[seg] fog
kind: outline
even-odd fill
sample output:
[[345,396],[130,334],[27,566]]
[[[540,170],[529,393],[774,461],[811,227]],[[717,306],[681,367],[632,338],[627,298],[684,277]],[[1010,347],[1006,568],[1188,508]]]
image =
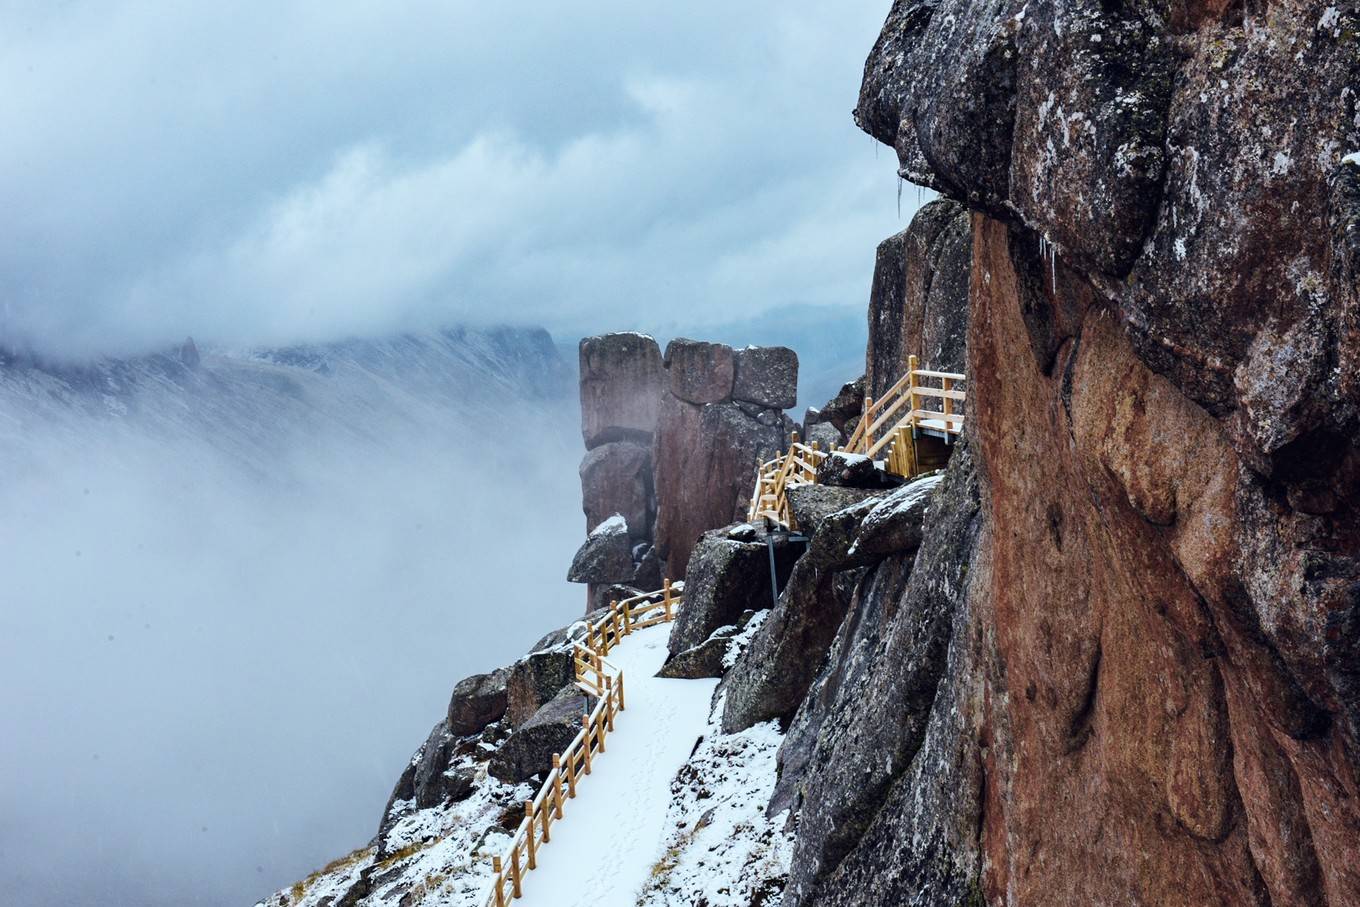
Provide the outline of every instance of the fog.
[[[6,439],[0,506],[0,565],[5,601],[0,623],[0,902],[19,905],[246,904],[367,841],[404,762],[439,718],[457,679],[511,661],[547,630],[578,616],[585,595],[562,578],[583,532],[576,467],[581,453],[576,412],[566,403],[521,411],[515,423],[470,425],[452,415],[436,426],[370,417],[368,438],[295,432],[270,440],[264,475],[222,455],[222,438],[172,437],[127,421],[78,417]],[[538,434],[515,443],[530,424]]]

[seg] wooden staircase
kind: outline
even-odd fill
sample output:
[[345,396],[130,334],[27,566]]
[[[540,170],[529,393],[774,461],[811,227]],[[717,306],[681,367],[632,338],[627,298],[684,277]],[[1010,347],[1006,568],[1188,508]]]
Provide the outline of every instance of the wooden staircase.
[[[963,429],[966,394],[960,387],[967,379],[964,374],[918,368],[917,356],[909,356],[907,372],[877,400],[866,396],[860,421],[842,451],[864,455],[883,463],[887,472],[907,478],[945,466],[954,442]],[[817,469],[828,455],[816,445],[803,444],[795,433],[788,451],[756,466],[755,484],[748,512],[748,521],[769,520],[789,530],[798,529],[788,496],[789,488],[817,482]]]

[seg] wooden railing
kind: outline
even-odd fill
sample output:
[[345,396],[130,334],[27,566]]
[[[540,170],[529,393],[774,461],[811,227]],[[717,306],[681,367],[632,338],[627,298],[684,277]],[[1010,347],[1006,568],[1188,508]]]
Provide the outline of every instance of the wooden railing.
[[[917,356],[909,356],[907,372],[877,400],[866,396],[860,421],[844,449],[875,458],[899,437],[902,430],[925,432],[947,440],[962,431],[964,416],[958,405],[966,401],[966,393],[956,386],[967,380],[965,374],[919,369]],[[939,409],[930,408],[927,401],[939,401]]]
[[[877,400],[866,396],[860,421],[842,451],[866,455],[874,460],[885,453],[887,471],[907,478],[936,465],[928,456],[918,451],[915,441],[918,432],[948,441],[961,432],[965,420],[961,409],[967,395],[957,387],[967,380],[964,374],[920,369],[916,356],[909,356],[907,372]],[[817,469],[828,454],[821,451],[817,444],[803,445],[795,432],[788,452],[756,466],[755,484],[748,510],[748,521],[769,520],[789,530],[798,529],[787,492],[792,487],[816,482]]]
[[816,470],[827,454],[821,451],[819,444],[808,445],[801,442],[795,431],[789,450],[769,461],[757,464],[755,485],[748,511],[748,521],[769,519],[789,529],[796,529],[796,522],[788,496],[788,489],[799,485],[816,483]]
[[582,719],[582,729],[562,753],[554,755],[551,769],[535,798],[525,801],[525,814],[503,856],[493,857],[494,884],[484,903],[486,907],[504,907],[510,900],[522,897],[525,876],[537,867],[542,846],[551,843],[554,825],[563,818],[565,803],[577,796],[578,786],[591,774],[594,760],[606,752],[606,737],[614,728],[616,716],[625,710],[624,673],[605,660],[605,656],[632,632],[674,619],[677,608],[682,604],[683,584],[665,581],[662,590],[611,603],[609,612],[599,620],[588,624],[584,642],[574,647],[575,683],[580,690],[598,701]]

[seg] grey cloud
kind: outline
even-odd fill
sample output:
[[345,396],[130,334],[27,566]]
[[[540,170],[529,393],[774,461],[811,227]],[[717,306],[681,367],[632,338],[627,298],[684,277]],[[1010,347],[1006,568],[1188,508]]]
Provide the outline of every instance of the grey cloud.
[[861,63],[888,4],[649,4],[437,3],[395,5],[344,3],[280,5],[10,4],[3,11],[0,114],[0,205],[13,214],[0,223],[0,342],[73,355],[140,350],[191,334],[221,344],[280,343],[454,322],[535,321],[564,334],[682,307],[691,326],[792,302],[861,306],[874,244],[900,224],[891,199],[893,167],[849,121]]

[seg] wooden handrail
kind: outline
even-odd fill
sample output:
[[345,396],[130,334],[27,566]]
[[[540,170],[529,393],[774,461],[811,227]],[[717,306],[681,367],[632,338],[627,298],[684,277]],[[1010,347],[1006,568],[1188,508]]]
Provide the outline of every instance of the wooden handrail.
[[764,518],[790,529],[796,528],[787,493],[788,489],[799,485],[815,483],[817,469],[828,453],[821,451],[819,443],[809,445],[801,442],[795,432],[788,450],[772,460],[757,463],[755,480],[747,519],[753,522]]
[[[537,867],[543,845],[551,843],[553,825],[563,818],[565,801],[576,798],[582,777],[592,773],[594,759],[606,752],[606,736],[614,730],[615,720],[626,707],[624,672],[604,659],[610,650],[637,629],[674,620],[676,609],[683,604],[683,583],[673,584],[668,578],[661,589],[612,603],[606,615],[587,626],[584,645],[578,642],[572,650],[576,687],[597,700],[595,706],[582,719],[582,728],[562,752],[553,756],[552,767],[536,795],[524,803],[525,813],[504,854],[492,858],[493,883],[483,907],[507,907],[510,900],[523,897],[524,875]],[[657,616],[645,616],[660,609]]]
[[[956,389],[955,384],[967,381],[965,374],[918,368],[916,356],[909,356],[907,371],[877,400],[866,396],[859,423],[843,449],[849,452],[860,453],[874,457],[901,436],[899,429],[942,431],[946,435],[958,434],[962,430],[963,416],[954,411],[954,403],[967,401],[967,392]],[[918,398],[939,399],[942,405],[940,411],[924,409],[918,402]],[[928,386],[925,381],[939,381],[940,387]]]

